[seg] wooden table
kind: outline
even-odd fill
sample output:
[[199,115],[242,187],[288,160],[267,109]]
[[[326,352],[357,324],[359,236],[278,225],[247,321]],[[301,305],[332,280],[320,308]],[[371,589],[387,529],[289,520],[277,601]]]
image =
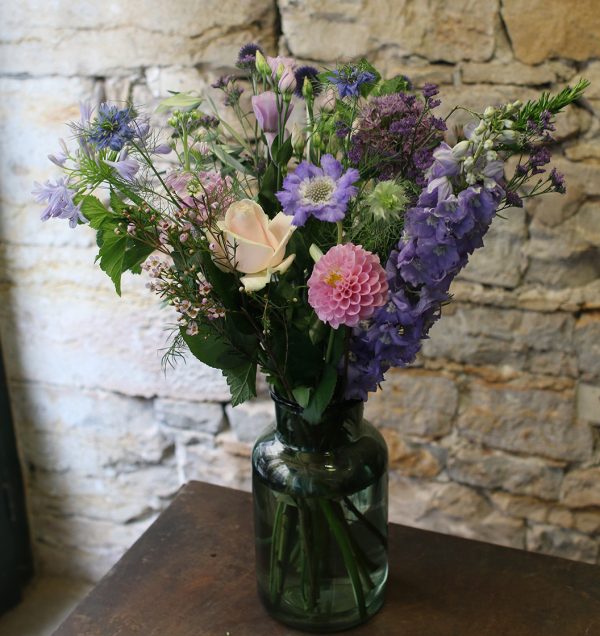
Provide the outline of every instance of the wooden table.
[[[269,619],[255,593],[253,532],[250,494],[192,481],[181,489],[173,502],[57,630],[54,636],[277,636],[301,634]],[[390,576],[385,607],[368,623],[347,633],[352,635],[389,636],[600,636],[600,567],[560,559],[392,524],[390,528]]]

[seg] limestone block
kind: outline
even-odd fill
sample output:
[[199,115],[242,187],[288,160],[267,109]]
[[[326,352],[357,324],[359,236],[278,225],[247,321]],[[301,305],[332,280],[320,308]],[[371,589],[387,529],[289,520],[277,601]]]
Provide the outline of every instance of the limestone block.
[[598,541],[575,531],[544,524],[533,524],[527,530],[527,549],[530,550],[564,558],[573,559],[595,564],[598,553]]
[[60,174],[59,169],[48,160],[47,155],[59,151],[58,139],[63,138],[71,145],[72,131],[64,123],[79,118],[79,102],[93,99],[94,93],[94,83],[91,79],[51,77],[34,80],[3,77],[0,81],[0,91],[3,96],[0,105],[0,148],[3,159],[0,163],[0,179],[2,183],[2,201],[3,209],[1,227],[3,239],[13,242],[40,243],[48,244],[55,241],[60,245],[68,244],[68,240],[89,243],[90,237],[69,232],[68,223],[48,223],[42,226],[39,219],[43,208],[34,202],[31,192],[34,181],[44,182],[50,177],[54,178]]
[[25,379],[91,388],[97,387],[128,394],[149,397],[156,395],[186,399],[224,401],[229,400],[229,391],[221,373],[202,364],[191,356],[163,374],[160,350],[167,346],[166,326],[174,323],[174,314],[160,308],[158,301],[145,287],[146,279],[142,276],[126,275],[123,281],[123,297],[117,297],[111,282],[93,262],[95,251],[63,248],[5,246],[5,278],[18,284],[0,289],[3,302],[0,308],[0,316],[8,375],[14,379]]
[[19,385],[13,384],[12,399],[15,419],[17,423],[21,444],[26,461],[45,471],[68,471],[75,475],[96,476],[106,471],[127,472],[148,464],[157,464],[172,451],[172,443],[163,435],[154,419],[152,404],[148,400],[133,398],[97,390],[93,391],[76,390],[69,388],[29,383]]
[[[570,315],[561,313],[549,314],[472,305],[456,304],[445,311],[443,317],[431,330],[429,339],[424,341],[423,354],[430,358],[445,358],[469,364],[507,365],[514,368],[529,369],[536,373],[558,375],[576,375],[576,367],[574,360],[573,335],[574,320]],[[538,356],[548,353],[545,360]]]
[[458,394],[455,384],[449,379],[431,374],[425,374],[415,371],[397,370],[388,372],[384,391],[371,396],[366,405],[365,414],[368,419],[378,426],[389,428],[404,434],[411,434],[430,437],[438,437],[450,431],[453,418],[457,408]]
[[489,385],[475,380],[461,401],[457,423],[461,435],[468,439],[499,449],[543,456],[560,460],[585,460],[591,457],[593,444],[592,432],[589,425],[574,421],[574,401],[568,392],[560,393],[544,390],[530,390],[504,385]]
[[284,0],[279,3],[285,45],[294,55],[309,59],[319,59],[329,62],[369,55],[380,49],[389,49],[390,54],[403,55],[416,54],[430,60],[452,62],[467,59],[483,61],[491,57],[494,47],[494,30],[497,13],[497,2],[458,0],[451,4],[438,0],[425,3],[412,0],[401,0],[392,3],[381,0],[350,0],[335,0],[298,2],[294,0]]
[[400,474],[411,477],[425,477],[432,478],[439,474],[442,469],[445,454],[441,448],[430,448],[426,445],[412,443],[403,438],[394,429],[382,428],[380,430],[388,446],[389,462],[390,469],[397,470]]
[[41,568],[46,571],[84,579],[94,582],[100,579],[152,522],[153,518],[127,525],[121,525],[75,517],[63,518],[65,519],[48,517],[42,519],[43,532],[38,533],[35,522],[32,529],[34,546]]
[[600,378],[600,313],[596,313],[584,314],[582,318],[578,320],[574,333],[574,341],[576,350],[578,365],[580,371],[585,379],[596,379]]
[[76,515],[124,524],[140,521],[159,513],[167,504],[177,491],[181,485],[173,457],[168,457],[160,463],[141,466],[127,472],[110,471],[106,470],[90,475],[82,475],[76,471],[39,470],[34,463],[26,462],[26,473],[29,505],[34,516],[46,514],[68,517]]
[[474,84],[482,83],[522,85],[533,86],[551,84],[559,79],[564,80],[573,77],[573,68],[562,62],[551,62],[535,66],[521,63],[517,61],[510,62],[491,62],[487,63],[469,62],[463,64],[461,68],[461,76],[463,83]]
[[205,444],[185,445],[182,461],[183,473],[185,481],[193,479],[200,480],[215,484],[247,491],[251,490],[251,463],[249,458],[232,454],[223,448],[216,445],[212,447]]
[[436,494],[429,503],[427,511],[420,519],[420,523],[426,527],[437,531],[519,548],[524,547],[525,537],[525,523],[521,520],[506,516],[493,509],[483,497],[473,490],[464,486],[451,482],[447,484],[440,484]]
[[496,218],[485,238],[485,249],[477,250],[469,259],[469,263],[460,274],[460,278],[486,284],[503,286],[509,288],[513,288],[517,286],[526,267],[526,260],[522,253],[523,246],[527,237],[525,214],[522,209],[511,208],[503,211],[504,218]]
[[600,424],[600,387],[584,383],[579,383],[577,389],[577,414],[580,419],[596,424]]
[[597,511],[589,510],[583,511],[574,511],[573,514],[575,528],[582,532],[588,534],[600,532],[600,510]]
[[164,426],[191,431],[197,431],[214,435],[223,430],[226,425],[222,404],[158,398],[154,402],[154,409],[157,420]]
[[488,494],[490,501],[496,509],[505,514],[538,522],[546,522],[551,508],[551,504],[530,496],[516,495],[500,491],[495,491]]
[[275,420],[275,413],[273,401],[269,399],[264,400],[260,399],[256,399],[234,407],[230,405],[226,405],[226,412],[231,428],[239,440],[244,442],[253,443],[260,434],[266,429],[274,424]]
[[576,7],[562,0],[530,0],[525,3],[519,0],[504,0],[502,4],[502,16],[516,56],[520,61],[530,64],[535,64],[551,58],[560,57],[583,61],[600,55],[600,17],[596,0],[578,0]]
[[516,494],[531,495],[544,499],[557,499],[563,474],[560,468],[536,458],[523,458],[471,445],[465,445],[454,450],[449,454],[447,467],[449,476],[452,480],[472,486],[494,489],[498,488]]
[[164,65],[188,65],[205,64],[217,66],[233,65],[241,44],[259,38],[267,48],[274,48],[275,6],[270,0],[260,0],[250,3],[233,0],[212,0],[192,3],[180,0],[164,4],[146,5],[141,11],[139,4],[118,0],[108,6],[79,3],[58,2],[51,5],[29,0],[11,4],[5,14],[2,27],[3,33],[0,55],[5,62],[5,70],[11,74],[24,73],[37,76],[50,74],[103,76],[124,74],[141,66]]
[[574,470],[567,474],[563,483],[561,491],[561,501],[566,505],[573,508],[582,508],[590,506],[596,506],[600,507],[600,466]]

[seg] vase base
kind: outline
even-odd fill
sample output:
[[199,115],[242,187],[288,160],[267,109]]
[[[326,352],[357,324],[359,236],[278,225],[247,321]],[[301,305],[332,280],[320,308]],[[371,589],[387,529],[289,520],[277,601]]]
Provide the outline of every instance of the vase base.
[[[330,614],[326,609],[328,598],[323,598],[317,611],[305,610],[300,613],[297,602],[287,603],[285,597],[277,605],[273,604],[268,594],[264,594],[259,586],[258,593],[262,603],[271,617],[289,627],[313,633],[331,633],[344,631],[355,627],[368,621],[381,609],[384,603],[385,579],[376,590],[372,590],[365,600],[365,608],[361,614],[355,604],[350,603],[348,611],[338,611]],[[340,600],[336,599],[336,605]],[[334,599],[329,599],[331,603]]]

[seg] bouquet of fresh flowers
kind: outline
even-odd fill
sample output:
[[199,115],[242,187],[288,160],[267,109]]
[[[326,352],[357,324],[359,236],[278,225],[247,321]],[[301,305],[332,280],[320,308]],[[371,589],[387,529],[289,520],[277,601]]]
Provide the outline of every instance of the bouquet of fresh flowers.
[[[49,158],[65,173],[59,180],[36,186],[35,197],[47,205],[42,218],[68,218],[71,226],[87,223],[97,232],[99,266],[111,277],[119,294],[122,272],[149,272],[149,287],[178,313],[166,359],[171,360],[186,347],[204,363],[221,370],[228,381],[234,405],[255,396],[257,369],[262,370],[275,395],[300,408],[303,421],[318,424],[329,404],[364,399],[377,389],[388,369],[411,364],[449,297],[450,284],[482,241],[496,213],[523,204],[523,198],[565,190],[564,178],[554,169],[546,173],[554,115],[583,94],[587,81],[524,104],[515,102],[471,113],[471,123],[451,130],[449,117],[437,116],[438,88],[428,83],[418,92],[404,75],[385,80],[366,60],[322,71],[285,57],[267,57],[258,46],[250,44],[240,50],[236,73],[222,77],[213,86],[223,92],[225,113],[208,98],[188,93],[173,93],[157,110],[168,113],[167,127],[151,127],[149,117],[130,105],[82,106],[80,122],[70,124],[77,144]],[[507,159],[518,156],[507,176]]]

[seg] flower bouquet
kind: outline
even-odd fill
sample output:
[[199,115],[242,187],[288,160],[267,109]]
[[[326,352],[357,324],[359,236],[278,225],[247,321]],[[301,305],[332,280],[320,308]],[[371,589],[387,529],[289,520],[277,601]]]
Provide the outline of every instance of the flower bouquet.
[[[225,110],[209,98],[189,93],[174,93],[159,106],[167,125],[150,126],[150,118],[130,104],[100,104],[96,111],[82,105],[80,121],[71,124],[76,143],[50,158],[65,174],[34,189],[37,200],[46,204],[42,218],[68,218],[72,227],[86,223],[97,232],[98,262],[120,292],[122,272],[149,273],[149,286],[173,311],[175,323],[165,361],[173,361],[186,347],[201,361],[224,372],[234,406],[256,395],[257,370],[265,375],[275,403],[276,427],[261,436],[252,451],[258,590],[272,615],[295,627],[331,631],[363,622],[381,607],[387,574],[387,452],[380,434],[362,418],[362,405],[390,368],[411,364],[449,297],[449,286],[482,241],[496,213],[548,192],[564,192],[564,178],[555,170],[546,173],[554,116],[583,94],[587,81],[524,104],[515,102],[471,113],[468,125],[451,128],[451,116],[437,116],[438,89],[429,83],[416,92],[407,76],[385,79],[365,60],[320,71],[285,57],[268,57],[256,44],[241,48],[236,73],[220,78],[213,86],[222,92]],[[516,155],[509,175],[506,160]]]

